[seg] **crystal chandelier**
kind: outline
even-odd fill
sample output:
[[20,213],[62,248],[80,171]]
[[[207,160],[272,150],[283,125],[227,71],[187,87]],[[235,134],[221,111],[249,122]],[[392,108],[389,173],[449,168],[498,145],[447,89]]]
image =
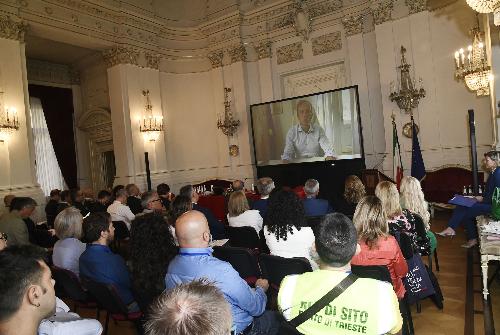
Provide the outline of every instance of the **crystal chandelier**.
[[238,126],[240,125],[240,121],[234,119],[231,110],[231,100],[230,98],[231,88],[224,88],[224,120],[219,113],[217,124],[217,128],[221,129],[223,133],[227,136],[233,136],[237,130]]
[[150,99],[149,94],[149,90],[143,90],[142,94],[146,99],[145,114],[140,124],[140,131],[143,135],[145,141],[154,142],[159,139],[161,133],[164,129],[163,120],[163,116],[154,116]]
[[0,89],[0,141],[4,141],[8,139],[13,132],[19,130],[20,125],[16,109],[11,107],[4,106],[3,101],[3,93]]
[[500,7],[500,0],[466,0],[467,4],[474,10],[480,13],[490,13],[496,11],[494,10]]
[[422,85],[422,79],[419,80],[420,88],[416,88],[415,80],[410,77],[410,69],[411,65],[407,64],[405,57],[406,49],[401,45],[401,65],[397,67],[400,71],[398,89],[396,92],[393,81],[391,83],[389,99],[393,102],[396,102],[399,108],[408,114],[412,114],[412,109],[417,107],[421,98],[425,97],[426,93]]
[[470,32],[473,37],[473,44],[467,47],[467,55],[463,48],[455,52],[455,63],[456,67],[455,76],[459,81],[463,79],[469,89],[476,92],[477,96],[485,96],[489,95],[490,83],[492,76],[490,67],[487,60],[484,44],[482,40],[482,34],[479,29],[479,27],[474,27]]

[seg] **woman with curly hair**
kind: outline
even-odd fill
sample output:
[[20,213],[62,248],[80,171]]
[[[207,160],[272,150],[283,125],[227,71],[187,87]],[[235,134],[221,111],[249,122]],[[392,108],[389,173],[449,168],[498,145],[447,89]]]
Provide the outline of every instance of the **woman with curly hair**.
[[133,287],[136,295],[136,299],[142,311],[146,311],[151,302],[162,293],[165,288],[164,280],[167,270],[169,262],[177,255],[178,249],[175,243],[168,224],[164,219],[162,215],[154,213],[148,213],[137,217],[131,224],[130,249],[130,259],[132,271]]
[[345,186],[344,190],[343,199],[337,207],[337,211],[342,213],[351,218],[353,217],[356,207],[359,201],[364,197],[366,193],[364,185],[358,176],[354,175],[349,175],[345,181]]
[[268,203],[267,215],[264,221],[264,234],[266,242],[271,254],[287,258],[298,257],[304,257],[308,259],[313,267],[317,267],[311,256],[311,249],[315,239],[312,229],[306,226],[305,214],[302,202],[296,194],[290,191],[282,190],[277,190],[271,194]]

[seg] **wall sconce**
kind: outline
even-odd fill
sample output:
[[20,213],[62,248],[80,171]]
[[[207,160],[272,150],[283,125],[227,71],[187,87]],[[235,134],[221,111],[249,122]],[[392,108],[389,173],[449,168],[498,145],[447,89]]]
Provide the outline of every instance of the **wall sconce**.
[[144,139],[149,142],[154,142],[159,139],[161,132],[164,131],[163,116],[153,116],[153,107],[150,100],[149,94],[149,90],[143,90],[142,94],[146,99],[145,112],[142,120],[139,125],[140,127],[140,131],[143,135]]
[[3,101],[3,96],[4,92],[0,91],[0,142],[3,142],[7,140],[13,132],[19,130],[20,124],[19,126],[19,121],[17,111],[14,107],[10,107],[4,106]]
[[240,121],[234,119],[231,110],[231,97],[230,99],[231,88],[224,88],[224,120],[219,113],[217,124],[217,128],[221,130],[226,136],[232,136],[236,133],[237,129],[240,124]]

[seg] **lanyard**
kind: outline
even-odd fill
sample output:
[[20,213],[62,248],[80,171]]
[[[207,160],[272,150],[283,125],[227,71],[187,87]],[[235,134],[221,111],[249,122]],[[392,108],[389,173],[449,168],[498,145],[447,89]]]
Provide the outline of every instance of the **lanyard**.
[[180,252],[179,255],[184,256],[200,256],[202,255],[211,256],[211,254],[205,252],[203,253],[190,253]]

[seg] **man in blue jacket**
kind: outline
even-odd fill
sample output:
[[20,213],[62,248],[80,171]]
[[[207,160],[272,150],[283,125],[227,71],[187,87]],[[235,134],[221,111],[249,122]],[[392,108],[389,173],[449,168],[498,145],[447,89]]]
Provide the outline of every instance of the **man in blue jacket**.
[[314,179],[308,179],[304,186],[304,190],[306,197],[303,201],[304,208],[306,216],[323,216],[329,213],[333,213],[333,209],[327,200],[321,199],[317,199],[319,192],[319,182]]

